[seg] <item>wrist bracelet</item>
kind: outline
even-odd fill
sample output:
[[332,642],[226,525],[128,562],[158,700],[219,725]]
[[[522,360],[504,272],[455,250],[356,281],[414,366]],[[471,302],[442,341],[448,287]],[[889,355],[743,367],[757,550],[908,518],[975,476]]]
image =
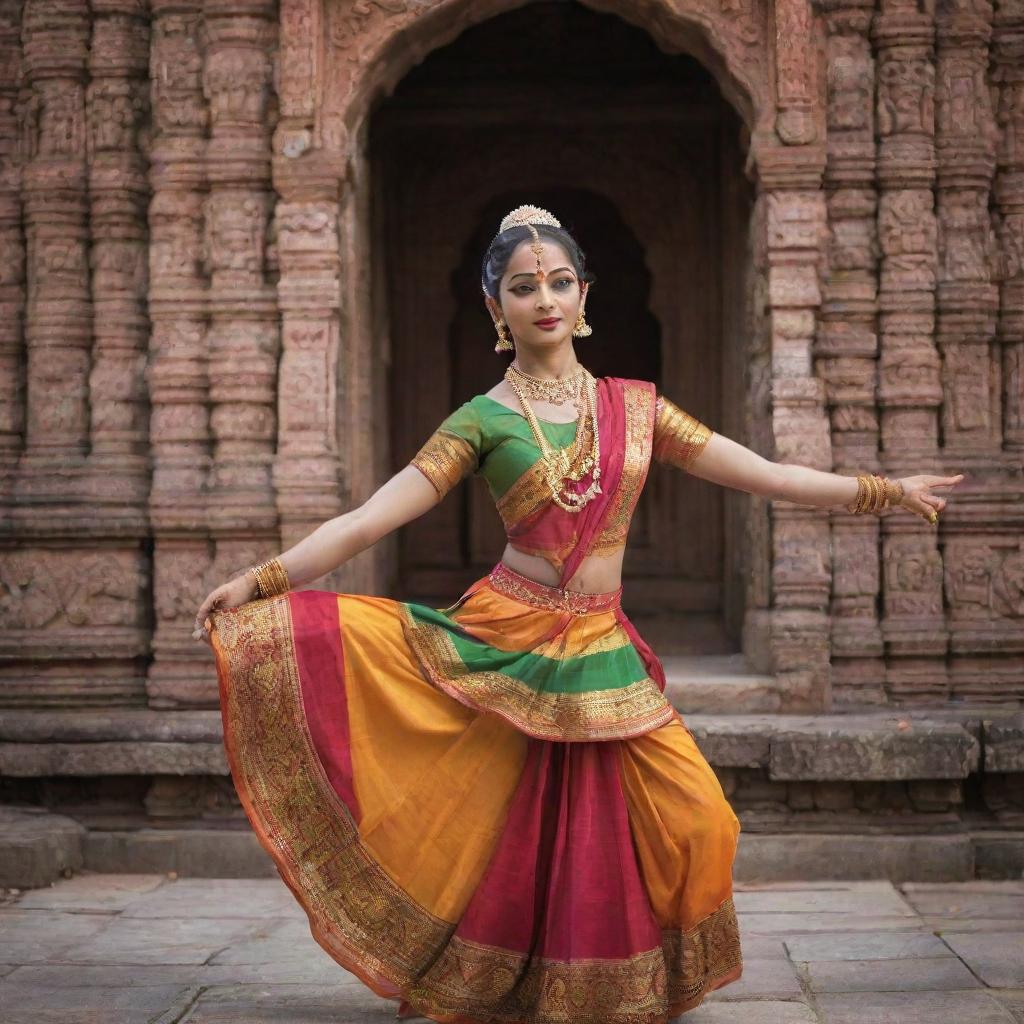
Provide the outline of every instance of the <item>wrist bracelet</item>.
[[256,596],[260,599],[284,593],[291,589],[290,582],[286,571],[279,558],[275,558],[251,567],[245,572],[252,572],[255,578],[256,586]]
[[856,515],[869,513],[877,514],[883,510],[901,506],[904,494],[902,481],[889,479],[878,474],[862,473],[857,475],[858,491],[855,501],[846,507],[849,512]]

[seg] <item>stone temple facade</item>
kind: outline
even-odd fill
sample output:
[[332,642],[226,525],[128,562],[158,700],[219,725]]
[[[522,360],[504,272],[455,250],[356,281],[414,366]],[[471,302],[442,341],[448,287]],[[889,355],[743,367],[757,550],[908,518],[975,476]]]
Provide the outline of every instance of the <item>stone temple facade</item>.
[[[717,429],[773,459],[842,472],[967,474],[936,529],[903,512],[875,519],[788,505],[651,473],[626,584],[666,660],[672,687],[752,836],[740,863],[764,877],[835,872],[835,850],[854,851],[847,868],[910,878],[1019,873],[1024,862],[1024,211],[1024,0],[588,0],[580,4],[471,0],[0,0],[0,800],[34,837],[51,818],[64,843],[51,865],[246,870],[244,825],[219,748],[216,683],[208,649],[190,639],[194,612],[208,590],[356,504],[404,462],[448,410],[499,376],[478,291],[479,258],[504,211],[534,201],[569,219],[599,275],[587,313],[599,337],[584,358],[595,371],[656,378],[672,398]],[[494,525],[474,488],[313,586],[449,598],[496,558]],[[231,866],[218,861],[225,835],[237,838]]]

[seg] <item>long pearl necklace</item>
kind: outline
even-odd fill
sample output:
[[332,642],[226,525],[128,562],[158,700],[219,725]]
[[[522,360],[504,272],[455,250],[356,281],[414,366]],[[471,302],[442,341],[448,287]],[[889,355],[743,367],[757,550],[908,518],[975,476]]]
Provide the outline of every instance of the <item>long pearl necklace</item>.
[[[600,447],[596,403],[596,380],[582,365],[566,377],[559,379],[543,379],[531,376],[512,363],[506,370],[505,377],[520,403],[540,453],[546,481],[558,506],[569,512],[577,512],[600,493]],[[567,448],[553,446],[542,430],[536,415],[528,400],[527,396],[559,405],[571,400],[578,412],[578,425],[574,443]],[[567,484],[577,482],[592,469],[591,481],[585,492],[567,490]],[[590,444],[586,447],[584,437],[590,434]]]

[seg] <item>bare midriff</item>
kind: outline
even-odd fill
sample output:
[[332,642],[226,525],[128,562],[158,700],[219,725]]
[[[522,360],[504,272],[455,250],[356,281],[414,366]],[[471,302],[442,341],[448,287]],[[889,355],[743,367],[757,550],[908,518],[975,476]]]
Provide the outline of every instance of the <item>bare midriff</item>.
[[[591,555],[584,559],[564,589],[582,593],[608,593],[620,588],[624,546],[608,556]],[[503,552],[501,561],[515,572],[544,585],[555,587],[559,585],[560,573],[547,561],[539,556],[526,554],[508,544]]]

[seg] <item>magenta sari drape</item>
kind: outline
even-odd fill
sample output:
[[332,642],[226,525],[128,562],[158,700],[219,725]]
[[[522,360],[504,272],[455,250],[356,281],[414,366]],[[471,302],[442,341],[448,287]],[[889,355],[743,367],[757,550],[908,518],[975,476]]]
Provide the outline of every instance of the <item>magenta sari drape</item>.
[[[524,549],[568,553],[562,565],[559,586],[564,587],[590,552],[594,541],[606,524],[606,516],[619,488],[626,448],[623,382],[620,378],[600,378],[597,382],[597,416],[601,445],[600,449],[601,491],[579,511],[569,513],[550,500],[541,509],[508,528],[508,537],[513,544],[525,542]],[[581,493],[587,489],[589,478],[567,486],[567,490]]]

